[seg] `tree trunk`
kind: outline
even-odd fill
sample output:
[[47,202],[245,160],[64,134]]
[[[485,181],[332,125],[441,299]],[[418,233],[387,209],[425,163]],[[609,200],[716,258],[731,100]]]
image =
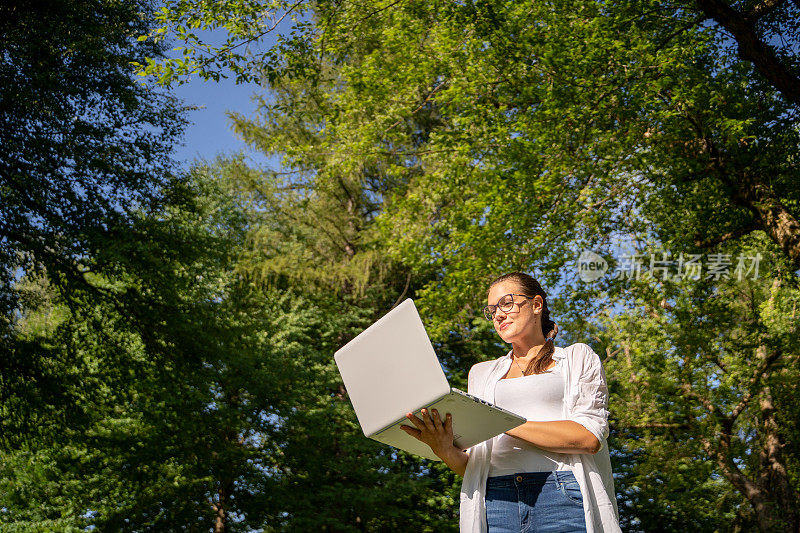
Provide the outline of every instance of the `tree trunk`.
[[728,176],[723,169],[720,173],[722,179],[733,193],[736,202],[747,207],[753,214],[761,228],[779,245],[791,262],[794,269],[800,268],[800,223],[774,193],[768,184],[764,183],[760,177],[750,174],[739,176]]
[[787,473],[782,451],[783,447],[778,430],[773,401],[770,389],[766,387],[760,399],[760,415],[764,438],[763,446],[759,456],[760,471],[757,483],[775,499],[775,514],[780,522],[780,530],[790,532],[800,531],[800,498],[793,492]]
[[749,478],[743,474],[732,460],[730,448],[730,435],[721,434],[717,448],[708,441],[704,439],[704,446],[709,454],[716,462],[725,478],[746,498],[753,508],[759,530],[763,533],[773,533],[778,525],[774,522],[775,510],[770,501],[769,496],[765,491]]
[[215,512],[214,527],[214,533],[225,533],[227,530],[227,512],[230,496],[230,491],[232,484],[228,482],[221,482],[218,491],[218,500],[213,507]]

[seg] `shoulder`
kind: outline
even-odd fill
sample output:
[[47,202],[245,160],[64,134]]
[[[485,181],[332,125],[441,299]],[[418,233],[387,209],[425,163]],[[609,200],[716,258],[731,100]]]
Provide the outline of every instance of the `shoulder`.
[[580,369],[601,368],[602,364],[599,356],[590,346],[584,343],[576,343],[564,348],[566,357],[569,358],[572,367]]
[[567,355],[573,358],[577,358],[592,359],[597,358],[599,361],[599,357],[593,349],[588,345],[584,343],[575,343],[571,345],[564,348],[567,353]]
[[488,378],[497,367],[497,365],[501,364],[503,359],[507,359],[507,354],[496,359],[484,361],[474,364],[470,369],[468,376],[468,393],[480,396],[485,392],[483,389]]
[[468,376],[471,378],[478,376],[484,375],[492,371],[500,361],[506,358],[508,354],[504,354],[504,355],[497,358],[479,362],[475,364],[470,368]]
[[470,368],[469,375],[479,375],[489,371],[496,362],[498,360],[496,359],[478,362]]

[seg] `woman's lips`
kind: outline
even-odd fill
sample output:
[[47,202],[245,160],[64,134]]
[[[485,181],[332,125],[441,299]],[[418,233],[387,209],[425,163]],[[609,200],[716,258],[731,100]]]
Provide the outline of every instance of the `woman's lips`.
[[498,329],[501,331],[507,328],[510,324],[511,323],[505,322],[500,324]]

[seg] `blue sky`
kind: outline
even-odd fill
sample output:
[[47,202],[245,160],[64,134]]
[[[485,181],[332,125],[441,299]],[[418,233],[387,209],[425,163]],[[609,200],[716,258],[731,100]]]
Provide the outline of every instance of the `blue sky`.
[[187,129],[183,145],[176,148],[175,159],[187,166],[193,161],[199,159],[211,160],[218,155],[229,154],[244,150],[250,159],[257,163],[267,163],[267,158],[249,149],[245,143],[234,134],[227,112],[232,111],[241,113],[247,116],[253,116],[256,106],[252,99],[253,93],[264,90],[253,84],[236,85],[233,80],[207,81],[195,77],[188,82],[172,89],[173,93],[186,103],[200,106],[202,109],[190,112],[188,117],[191,122]]
[[[176,146],[175,159],[187,167],[195,160],[212,160],[219,155],[229,155],[243,150],[250,160],[256,164],[278,166],[276,162],[248,148],[246,144],[234,134],[228,112],[237,112],[249,117],[254,115],[256,108],[253,98],[253,94],[262,94],[265,89],[257,84],[251,83],[237,85],[232,77],[218,81],[205,80],[198,76],[192,76],[185,84],[172,86],[171,91],[188,105],[194,105],[201,108],[188,114],[190,122],[181,146]],[[211,30],[194,30],[195,34],[212,45],[220,46],[228,35],[224,29]],[[268,37],[259,47],[269,47],[274,45],[274,36]],[[167,56],[178,57],[183,54],[179,51],[167,52]],[[177,47],[182,44],[175,40],[172,45]]]

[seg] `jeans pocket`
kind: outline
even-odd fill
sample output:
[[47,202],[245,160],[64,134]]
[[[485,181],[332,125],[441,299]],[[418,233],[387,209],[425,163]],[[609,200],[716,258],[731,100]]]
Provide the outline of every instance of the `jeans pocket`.
[[567,499],[576,504],[583,505],[583,497],[577,480],[571,480],[559,483],[561,492]]

